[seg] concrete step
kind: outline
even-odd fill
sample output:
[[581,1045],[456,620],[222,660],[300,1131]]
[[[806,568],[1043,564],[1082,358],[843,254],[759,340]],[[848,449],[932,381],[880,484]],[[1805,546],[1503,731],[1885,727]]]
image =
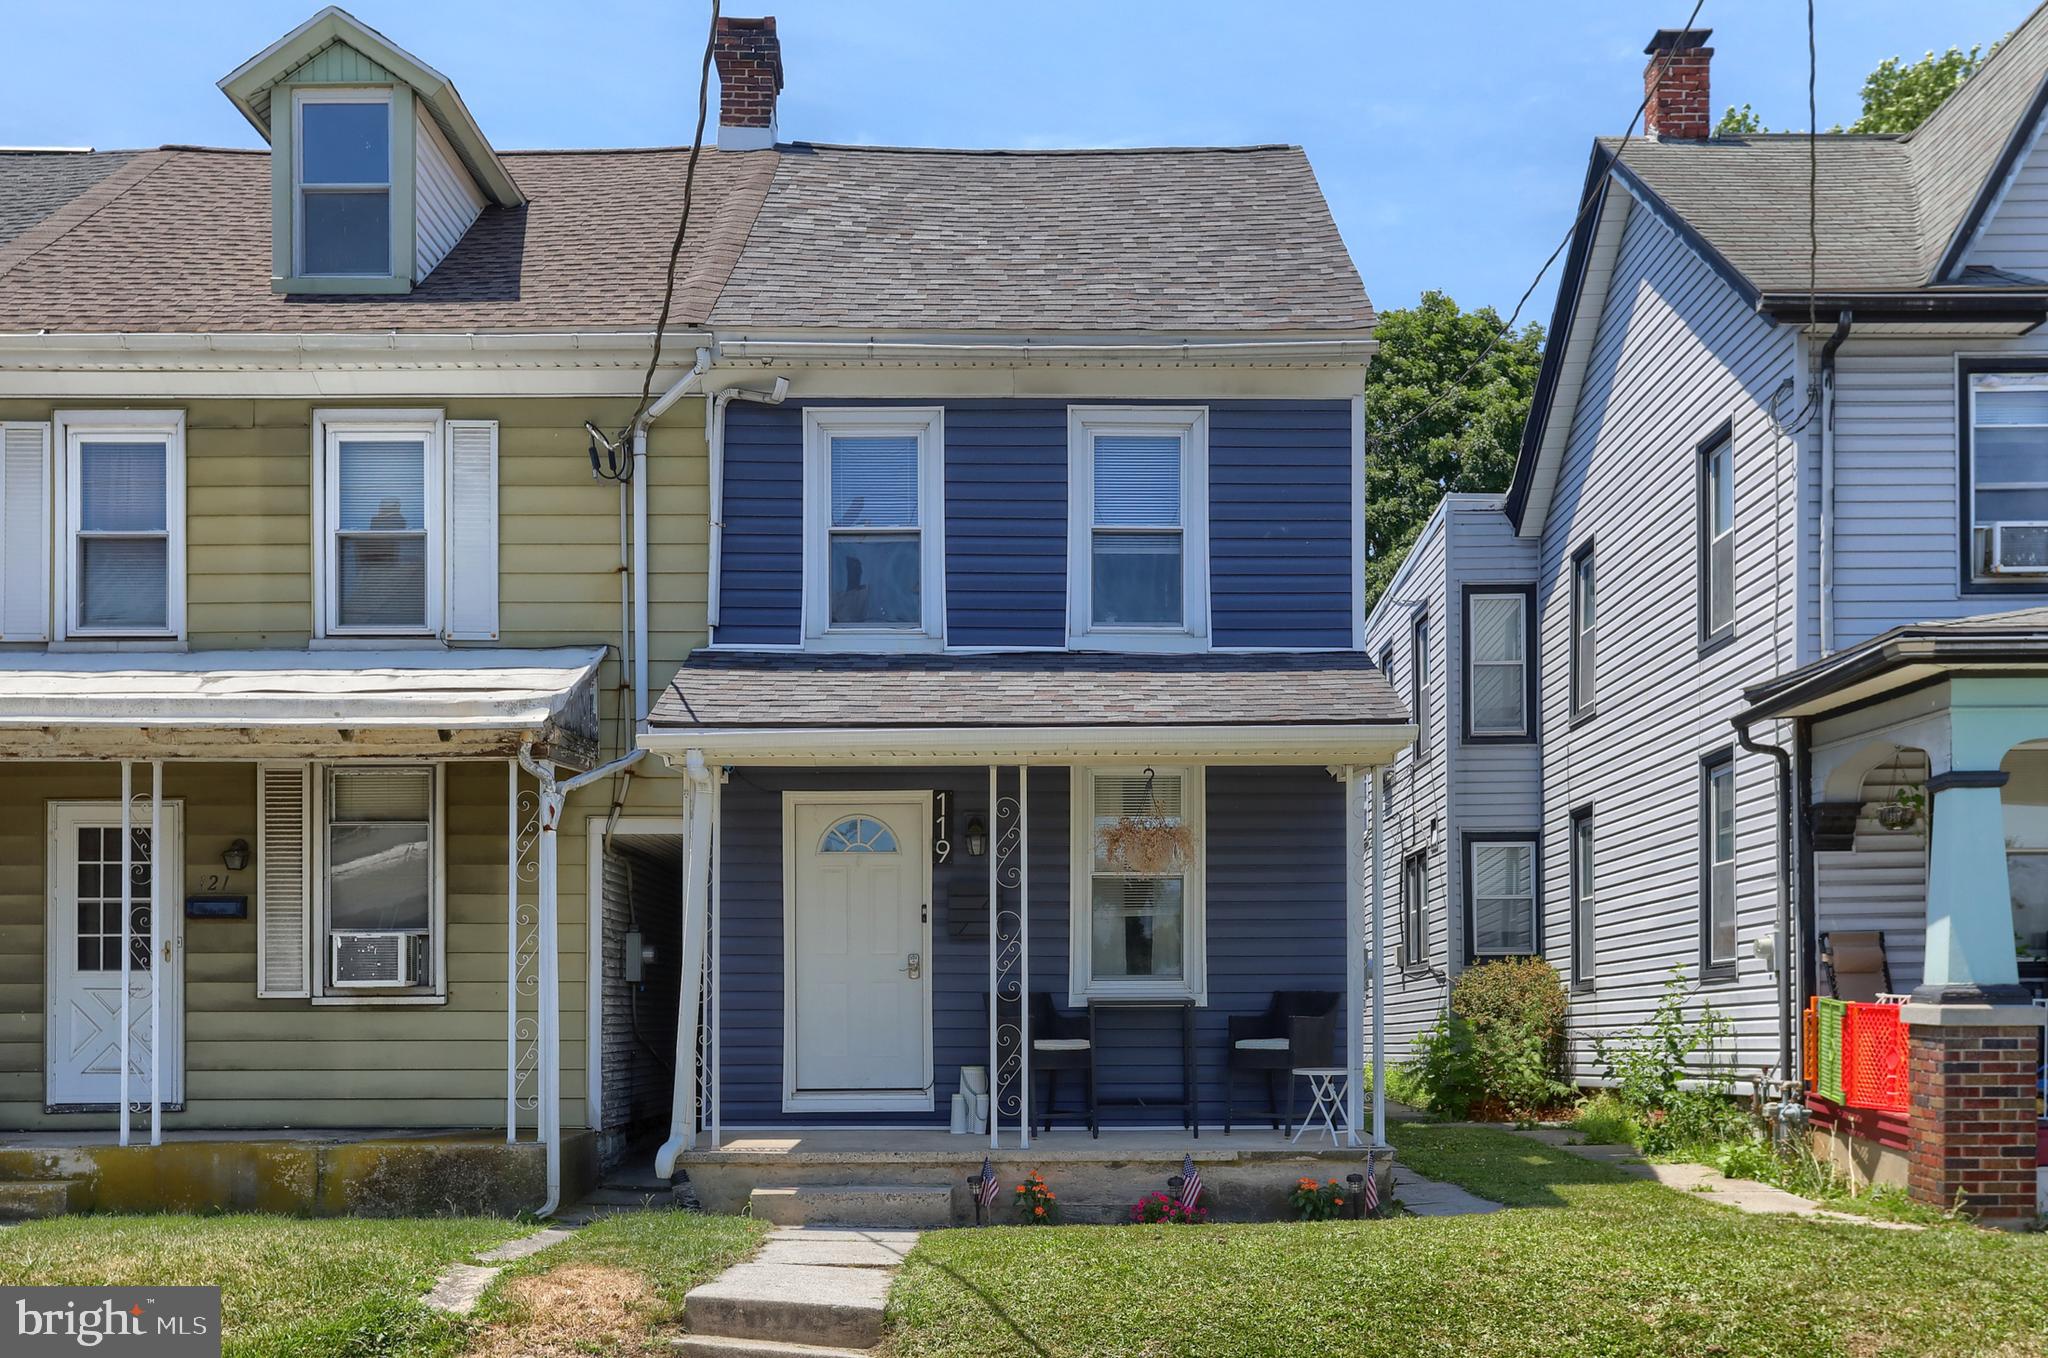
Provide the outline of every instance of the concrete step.
[[890,1277],[885,1270],[747,1262],[690,1291],[685,1298],[685,1321],[693,1335],[863,1349],[873,1347],[882,1337],[883,1313]]
[[870,1350],[704,1335],[688,1335],[673,1341],[677,1352],[689,1358],[870,1358]]
[[757,1187],[750,1193],[750,1215],[776,1225],[835,1225],[914,1229],[941,1228],[953,1225],[952,1185],[940,1184],[803,1185],[792,1187]]
[[916,1231],[817,1227],[784,1227],[773,1232],[756,1261],[764,1263],[810,1265],[831,1267],[892,1269],[901,1265],[919,1237]]
[[27,1220],[63,1216],[84,1206],[86,1185],[74,1180],[23,1181],[0,1182],[0,1220]]

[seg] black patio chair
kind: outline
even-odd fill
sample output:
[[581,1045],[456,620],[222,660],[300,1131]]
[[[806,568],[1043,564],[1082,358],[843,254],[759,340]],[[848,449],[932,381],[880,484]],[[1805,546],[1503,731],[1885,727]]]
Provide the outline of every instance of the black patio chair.
[[[1264,1014],[1229,1016],[1227,1023],[1228,1041],[1225,1082],[1225,1133],[1229,1135],[1234,1121],[1237,1083],[1240,1075],[1264,1075],[1270,1124],[1292,1135],[1296,1068],[1336,1065],[1337,1033],[1342,995],[1333,991],[1276,991]],[[1283,1107],[1276,1088],[1276,1076],[1286,1079],[1286,1095]]]
[[[1087,1014],[1061,1014],[1049,993],[1035,991],[1029,996],[1030,1042],[1026,1076],[1033,1081],[1035,1121],[1042,1131],[1049,1131],[1054,1116],[1077,1116],[1094,1137],[1100,1134],[1094,1095],[1094,1044]],[[1056,1104],[1062,1073],[1078,1074],[1083,1107],[1062,1114]],[[1002,1022],[1016,1022],[1016,1003],[1012,1000],[999,1005]],[[1041,1074],[1045,1076],[1043,1098],[1037,1096],[1036,1079]]]

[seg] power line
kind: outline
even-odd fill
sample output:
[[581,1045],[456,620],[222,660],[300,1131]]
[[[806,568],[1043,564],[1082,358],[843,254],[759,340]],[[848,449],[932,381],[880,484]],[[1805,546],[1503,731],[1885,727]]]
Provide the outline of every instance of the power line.
[[[1602,200],[1597,186],[1589,186],[1583,202],[1560,242],[1547,257],[1505,321],[1478,354],[1461,371],[1444,394],[1390,432],[1367,440],[1366,454],[1396,439],[1460,395],[1465,381],[1489,358],[1502,340],[1512,332],[1521,313],[1551,267],[1568,247],[1593,205]],[[1666,49],[1660,59],[1657,79],[1646,83],[1646,91],[1613,155],[1614,162],[1620,161],[1635,133],[1636,124],[1641,119],[1676,54],[1676,46]],[[1705,1],[1697,0],[1683,27],[1687,30],[1692,29]]]

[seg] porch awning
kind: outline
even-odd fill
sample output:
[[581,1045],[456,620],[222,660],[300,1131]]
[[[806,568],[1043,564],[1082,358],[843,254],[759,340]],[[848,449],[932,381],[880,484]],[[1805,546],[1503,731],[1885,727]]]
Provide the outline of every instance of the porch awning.
[[1901,626],[1771,680],[1743,690],[1748,709],[1736,719],[1740,722],[1819,715],[1957,672],[2048,670],[2048,608],[2032,608]]
[[584,768],[597,750],[596,677],[603,650],[308,650],[17,654],[0,658],[0,758],[326,758],[384,756],[511,756],[529,740],[539,756]]
[[965,655],[821,655],[707,650],[693,656],[662,694],[641,734],[641,744],[663,753],[699,749],[712,761],[788,764],[982,762],[1123,758],[1181,758],[1208,763],[1383,763],[1415,738],[1405,704],[1362,653],[1149,655],[1025,652]]

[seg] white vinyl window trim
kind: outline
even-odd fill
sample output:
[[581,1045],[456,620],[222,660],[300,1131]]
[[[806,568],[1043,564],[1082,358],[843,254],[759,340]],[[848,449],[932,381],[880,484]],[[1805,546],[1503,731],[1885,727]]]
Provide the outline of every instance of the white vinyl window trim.
[[[392,760],[312,765],[311,796],[308,812],[313,861],[310,876],[312,931],[311,946],[312,1003],[330,1007],[400,1006],[445,1003],[447,995],[446,765]],[[428,975],[424,984],[399,988],[362,988],[333,986],[332,869],[333,789],[335,776],[382,771],[422,772],[429,778],[429,929],[427,949]]]
[[[1534,839],[1508,839],[1475,840],[1470,843],[1467,869],[1470,876],[1467,890],[1472,903],[1472,931],[1471,951],[1476,958],[1530,956],[1537,952],[1540,924],[1537,914],[1537,845]],[[1481,922],[1490,902],[1504,911],[1520,911],[1529,947],[1516,947],[1497,942],[1488,942],[1482,937]],[[1488,878],[1480,865],[1495,855],[1521,860],[1522,889],[1489,893],[1482,890]]]
[[[55,518],[61,535],[55,562],[57,641],[183,640],[186,633],[185,417],[182,411],[136,410],[57,411],[54,417],[55,471]],[[97,532],[85,525],[84,457],[86,445],[103,443],[158,443],[163,446],[164,497],[162,530]],[[82,557],[88,540],[107,541],[115,539],[164,542],[164,620],[162,625],[96,625],[84,617],[86,583]]]
[[[316,607],[315,638],[432,638],[442,634],[446,576],[445,509],[447,420],[435,409],[319,410],[314,412],[314,579]],[[400,441],[417,439],[423,444],[423,527],[409,532],[424,540],[424,614],[420,625],[354,625],[343,623],[341,553],[341,443],[351,441]]]
[[1403,857],[1399,887],[1400,925],[1400,962],[1403,967],[1419,967],[1428,960],[1427,926],[1428,912],[1428,861],[1426,853],[1418,852]]
[[[1069,1007],[1082,1007],[1091,999],[1190,999],[1198,1006],[1206,1005],[1206,770],[1200,766],[1077,765],[1072,768],[1070,861],[1076,882],[1070,892]],[[1181,976],[1177,978],[1136,979],[1094,975],[1094,884],[1097,878],[1174,878],[1181,881]],[[1159,777],[1180,779],[1181,823],[1187,827],[1193,842],[1193,853],[1176,872],[1145,873],[1096,867],[1095,800],[1096,778],[1107,775],[1140,778],[1149,770]]]
[[[1079,649],[1170,652],[1201,651],[1210,645],[1208,417],[1207,407],[1073,406],[1069,408],[1068,646]],[[1098,532],[1120,532],[1118,525],[1098,526],[1096,513],[1095,448],[1099,438],[1175,436],[1180,440],[1180,521],[1176,527],[1131,528],[1132,532],[1177,531],[1182,552],[1181,621],[1174,625],[1099,624],[1095,620],[1094,544]]]
[[[291,104],[292,167],[291,210],[293,274],[297,277],[388,278],[396,275],[402,258],[394,178],[396,174],[397,103],[390,88],[318,87],[294,90]],[[386,268],[378,272],[312,273],[305,268],[305,201],[309,193],[368,193],[378,191],[385,196],[388,235]],[[305,178],[304,111],[307,105],[380,104],[386,108],[386,166],[381,180],[309,181]]]
[[[803,496],[803,631],[806,649],[866,652],[943,650],[945,630],[944,564],[945,560],[944,432],[942,407],[806,408],[803,413],[804,465]],[[856,533],[916,538],[920,557],[919,586],[921,622],[917,627],[832,623],[831,557],[833,537]],[[915,524],[896,524],[877,530],[834,526],[832,452],[834,438],[914,439],[917,451]]]
[[[1472,593],[1467,620],[1476,623],[1483,609],[1504,606],[1512,608],[1513,626],[1498,635],[1512,638],[1512,644],[1502,649],[1490,644],[1498,638],[1473,626],[1467,638],[1467,698],[1471,735],[1486,737],[1524,737],[1530,730],[1527,667],[1529,663],[1527,596],[1521,593]],[[1489,673],[1510,684],[1506,691],[1515,694],[1515,721],[1485,721],[1478,697],[1480,675]]]

